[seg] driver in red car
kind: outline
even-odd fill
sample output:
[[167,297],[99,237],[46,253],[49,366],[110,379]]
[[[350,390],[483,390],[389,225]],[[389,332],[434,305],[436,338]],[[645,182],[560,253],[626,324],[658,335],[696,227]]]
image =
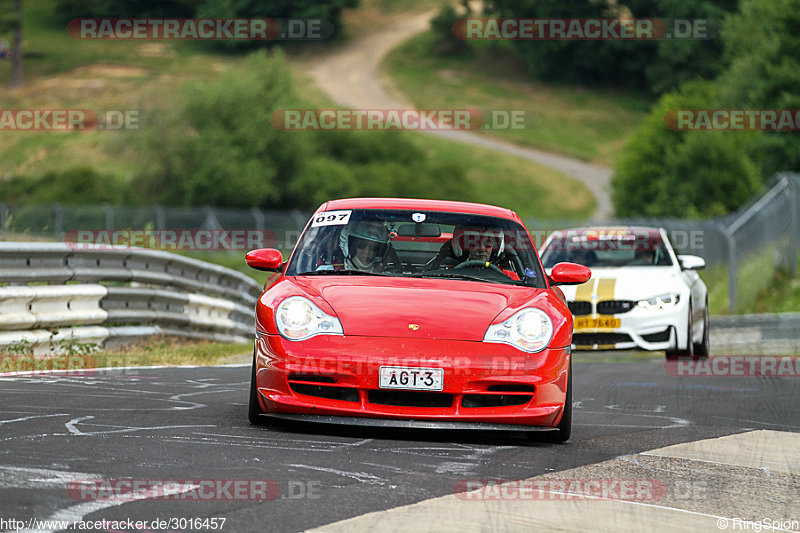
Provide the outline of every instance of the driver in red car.
[[478,228],[459,226],[454,229],[453,238],[443,246],[436,258],[430,264],[429,269],[446,268],[450,265],[467,265],[479,267],[481,262],[485,268],[496,267],[513,280],[518,281],[519,277],[514,271],[503,268],[507,262],[501,258],[504,251],[504,233],[501,229]]

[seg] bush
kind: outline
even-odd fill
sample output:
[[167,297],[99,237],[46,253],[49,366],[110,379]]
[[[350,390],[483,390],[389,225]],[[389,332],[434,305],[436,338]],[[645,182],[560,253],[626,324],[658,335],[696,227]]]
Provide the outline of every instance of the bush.
[[665,125],[665,117],[670,110],[708,107],[716,98],[716,87],[710,82],[694,82],[684,85],[681,91],[663,96],[633,136],[616,166],[612,184],[612,196],[617,215],[625,217],[640,216],[688,216],[696,218],[724,214],[738,207],[760,188],[762,181],[756,165],[744,150],[755,135],[741,132],[692,132],[672,131]]
[[126,202],[130,195],[128,187],[111,176],[101,174],[93,168],[88,166],[80,166],[67,169],[62,172],[50,172],[37,177],[18,176],[2,184],[0,191],[0,202],[14,204],[41,204],[56,203],[76,205],[83,205],[107,203],[112,204],[118,204]]
[[293,205],[305,207],[315,207],[330,199],[350,197],[359,195],[359,188],[357,179],[349,167],[343,163],[327,157],[315,157],[306,163],[294,179],[287,186],[287,194],[289,202]]
[[[698,78],[710,79],[717,75],[723,66],[723,48],[718,38],[701,40],[695,39],[649,41],[645,40],[608,40],[586,41],[554,40],[520,40],[514,42],[535,78],[547,81],[555,81],[588,85],[601,85],[647,90],[654,94],[662,94],[678,87],[680,83]],[[736,10],[739,0],[629,0],[622,2],[587,0],[497,0],[485,3],[487,12],[503,17],[544,18],[655,18],[664,17],[709,19],[717,28],[725,15]]]
[[[745,0],[741,6],[741,12],[729,20],[723,29],[722,35],[730,67],[721,74],[717,81],[720,95],[719,102],[721,107],[760,109],[800,109],[800,13],[800,0]],[[800,133],[794,132],[760,133],[748,146],[747,150],[758,164],[762,175],[769,176],[778,171],[800,170]]]
[[461,53],[468,49],[466,41],[457,37],[453,31],[453,27],[459,19],[464,18],[465,15],[461,14],[450,4],[443,4],[436,16],[431,19],[431,28],[436,38],[432,46],[433,51],[440,54],[456,54]]
[[[198,16],[208,18],[268,18],[279,19],[286,18],[309,19],[316,19],[324,21],[332,27],[334,37],[343,33],[343,27],[341,15],[343,9],[358,7],[358,0],[224,0],[203,0],[198,10]],[[228,51],[244,51],[262,47],[272,44],[278,41],[231,40],[229,41],[214,41],[206,44],[218,49]]]
[[133,17],[152,18],[164,17],[181,18],[191,18],[195,16],[200,0],[58,0],[55,9],[56,16],[61,22],[65,23],[75,18],[129,18]]
[[179,99],[179,104],[173,112],[161,115],[146,137],[140,176],[134,182],[139,202],[169,205],[209,205],[239,207],[312,208],[333,197],[358,196],[403,196],[470,199],[472,195],[465,169],[458,165],[433,164],[426,153],[408,132],[284,131],[272,127],[271,118],[276,110],[305,108],[292,89],[291,77],[280,52],[269,55],[259,51],[248,57],[244,65],[226,72],[218,82],[192,84]]
[[148,139],[143,173],[137,183],[147,201],[175,205],[214,205],[244,207],[280,204],[285,183],[295,175],[305,159],[311,155],[310,145],[300,132],[283,132],[272,127],[269,120],[276,109],[296,107],[297,101],[291,86],[291,78],[279,51],[271,55],[257,53],[249,56],[243,64],[224,73],[219,81],[208,83],[197,82],[188,87],[176,112],[164,116]]
[[676,92],[663,96],[631,140],[625,153],[618,163],[613,181],[613,199],[618,214],[624,216],[646,215],[709,216],[727,213],[741,206],[774,172],[800,169],[800,135],[795,132],[672,132],[663,124],[665,113],[671,109],[713,108],[732,109],[798,109],[800,105],[800,40],[797,33],[800,22],[800,0],[744,0],[739,13],[729,18],[723,26],[722,34],[727,65],[713,81],[683,83]]
[[[555,81],[588,85],[600,84],[638,88],[646,86],[646,67],[655,57],[656,43],[651,41],[636,41],[604,40],[592,41],[548,40],[516,40],[515,44],[529,71],[535,78],[546,81]],[[496,0],[485,5],[488,12],[501,17],[522,18],[602,18],[618,16],[624,14],[610,9],[610,3],[587,0]],[[637,17],[647,17],[653,8],[647,0],[629,0],[622,6],[614,4],[615,8],[626,9]]]

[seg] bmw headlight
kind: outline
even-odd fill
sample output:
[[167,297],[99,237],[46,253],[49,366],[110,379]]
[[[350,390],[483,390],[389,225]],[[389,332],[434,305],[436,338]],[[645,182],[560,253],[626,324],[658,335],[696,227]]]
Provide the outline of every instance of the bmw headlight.
[[299,296],[294,296],[286,299],[277,306],[275,313],[276,326],[280,334],[288,340],[297,341],[324,334],[335,335],[343,335],[343,328],[338,318],[327,314],[309,300]]
[[670,310],[676,306],[680,300],[680,294],[673,293],[659,295],[645,300],[638,301],[638,306],[644,309],[654,311]]
[[484,337],[484,342],[505,343],[529,353],[539,352],[548,346],[553,334],[553,323],[546,313],[536,308],[526,308],[518,312],[500,324],[490,325]]

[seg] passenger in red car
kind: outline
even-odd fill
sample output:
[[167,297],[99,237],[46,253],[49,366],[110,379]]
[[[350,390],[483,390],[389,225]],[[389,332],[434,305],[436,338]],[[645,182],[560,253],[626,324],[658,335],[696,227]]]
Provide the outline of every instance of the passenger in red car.
[[339,238],[339,245],[343,255],[345,268],[349,270],[371,271],[380,270],[388,248],[389,234],[385,225],[378,221],[361,221],[343,228]]

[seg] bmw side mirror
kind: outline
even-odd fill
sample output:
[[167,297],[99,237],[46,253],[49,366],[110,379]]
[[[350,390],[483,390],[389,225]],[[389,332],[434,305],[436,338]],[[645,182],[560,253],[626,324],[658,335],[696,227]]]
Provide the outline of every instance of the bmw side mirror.
[[690,255],[678,255],[678,260],[682,269],[685,270],[697,270],[704,269],[706,265],[704,259],[698,256]]

